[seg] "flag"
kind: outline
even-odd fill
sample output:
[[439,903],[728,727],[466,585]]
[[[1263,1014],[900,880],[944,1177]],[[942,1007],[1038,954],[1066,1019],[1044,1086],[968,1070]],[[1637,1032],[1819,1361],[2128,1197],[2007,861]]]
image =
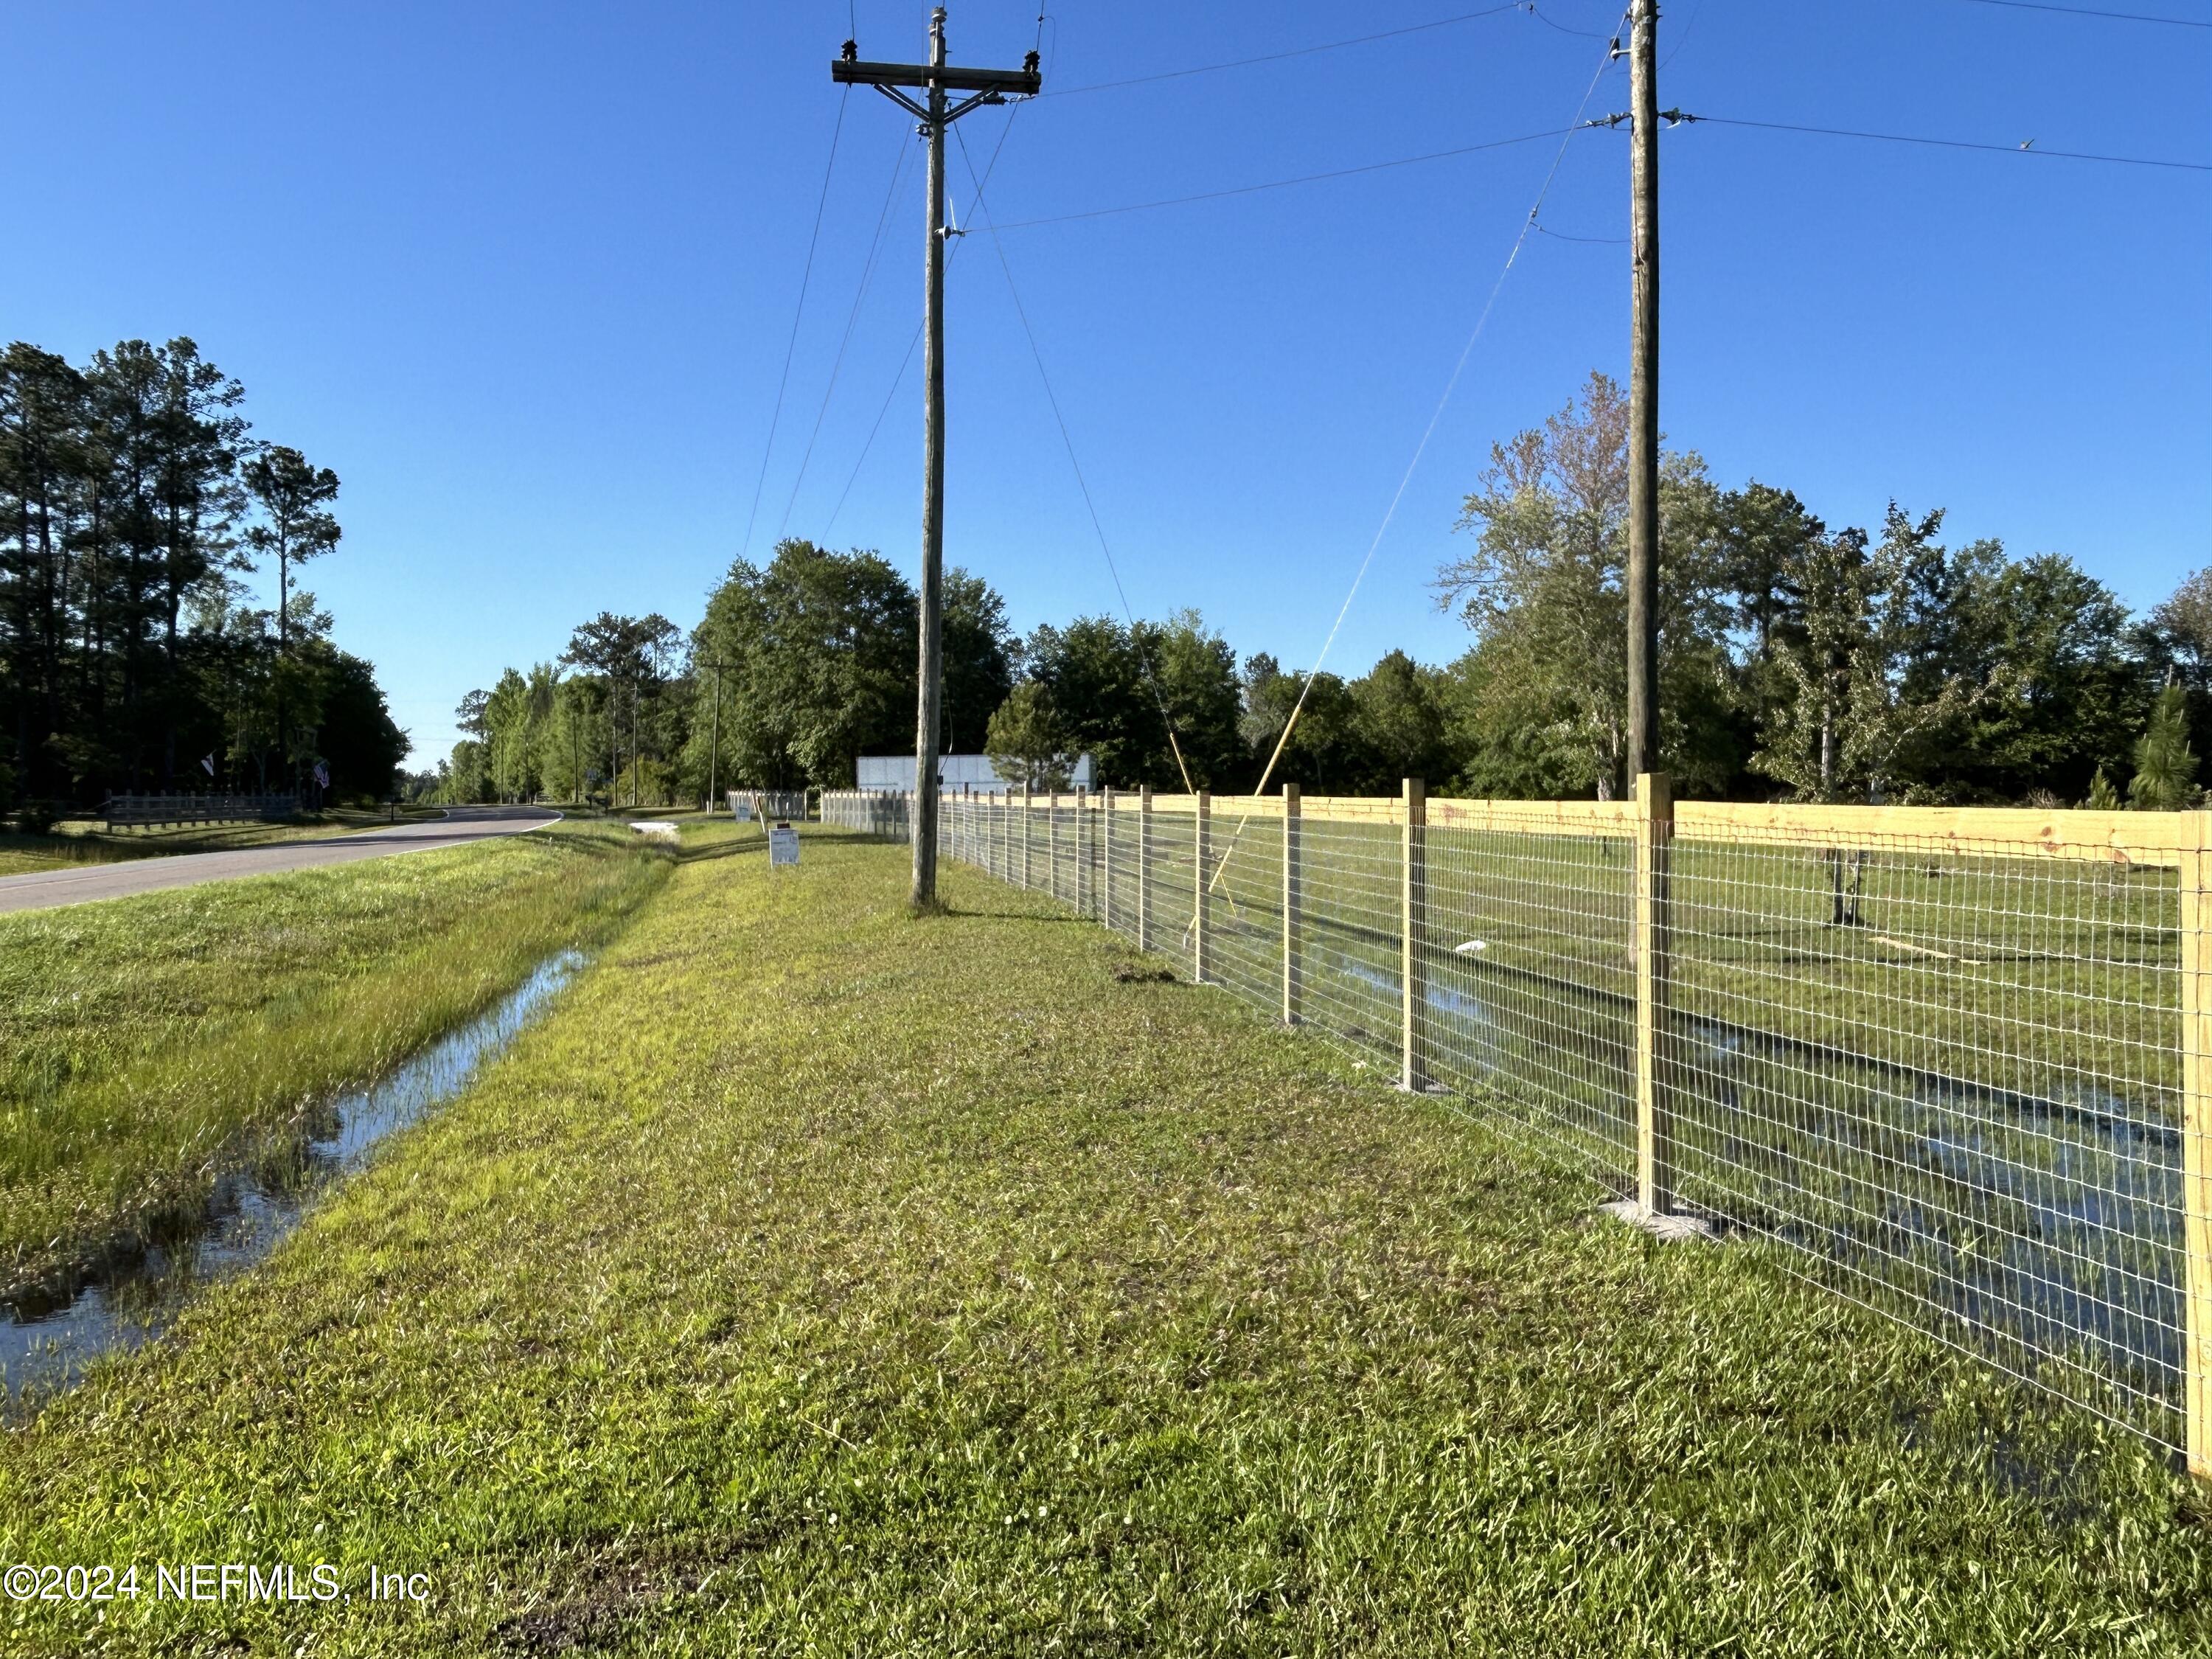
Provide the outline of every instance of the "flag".
[[215,756],[212,751],[204,757],[200,763],[206,773],[212,778],[216,773]]

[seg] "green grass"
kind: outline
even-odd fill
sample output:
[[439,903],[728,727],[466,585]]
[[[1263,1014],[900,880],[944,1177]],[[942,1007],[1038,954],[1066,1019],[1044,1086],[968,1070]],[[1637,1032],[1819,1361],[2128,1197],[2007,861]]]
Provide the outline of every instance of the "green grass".
[[294,874],[231,880],[118,901],[0,916],[0,1291],[41,1277],[198,1196],[250,1136],[283,1130],[332,1090],[382,1070],[498,997],[554,950],[605,939],[662,879],[669,860],[612,826],[559,827],[471,845]]
[[[1840,868],[1859,884],[1859,926],[1832,925],[1834,864],[1818,849],[1686,841],[1674,848],[1673,1000],[1684,1065],[1674,1101],[1675,1190],[1689,1206],[1802,1245],[1804,1269],[1910,1318],[1969,1309],[2002,1359],[2172,1443],[2179,1437],[2184,1279],[2181,1155],[2173,1131],[2179,1067],[2178,902],[2172,871],[2130,871],[2088,861],[1893,850]],[[1464,1091],[1510,1079],[1528,1123],[1588,1158],[1624,1191],[1635,1164],[1634,1036],[1627,847],[1586,837],[1433,830],[1428,840],[1431,989],[1424,1046],[1432,1074]],[[1390,1072],[1400,1064],[1400,830],[1389,825],[1318,821],[1304,825],[1304,1017]],[[1281,823],[1256,819],[1241,833],[1231,808],[1217,810],[1207,975],[1271,1011],[1281,985]],[[1188,960],[1196,857],[1189,816],[1155,814],[1151,891],[1156,938]],[[1030,878],[1069,896],[1077,888],[1076,815],[1063,807],[1056,836],[1033,813]],[[1123,814],[1116,850],[1115,925],[1134,933],[1133,823]],[[2055,1111],[1990,1097],[1961,1083],[2060,1103]],[[975,857],[975,836],[954,811],[954,844]],[[1000,868],[1006,814],[985,812]]]
[[[9,1652],[823,1654],[2153,1655],[2212,1644],[2212,1510],[2142,1443],[1784,1276],[1760,1247],[1662,1248],[1592,1214],[1589,1186],[1435,1101],[1395,1095],[1216,992],[1158,981],[1120,940],[957,867],[944,882],[951,915],[903,916],[904,851],[809,835],[799,871],[769,872],[756,837],[706,833],[639,918],[499,1064],[332,1197],[259,1271],[207,1294],[163,1346],[103,1365],[0,1452],[0,1561],[333,1563],[356,1598],[326,1608],[139,1601],[91,1609],[0,1605]],[[368,1604],[360,1588],[369,1564],[429,1575],[426,1607]]]
[[[106,830],[98,820],[67,820],[48,836],[30,836],[0,830],[0,876],[30,873],[82,865],[127,861],[143,858],[236,849],[294,840],[318,838],[387,826],[393,819],[386,809],[332,808],[322,812],[285,822],[163,826],[147,829]],[[399,823],[434,817],[434,810],[404,806],[398,812]]]

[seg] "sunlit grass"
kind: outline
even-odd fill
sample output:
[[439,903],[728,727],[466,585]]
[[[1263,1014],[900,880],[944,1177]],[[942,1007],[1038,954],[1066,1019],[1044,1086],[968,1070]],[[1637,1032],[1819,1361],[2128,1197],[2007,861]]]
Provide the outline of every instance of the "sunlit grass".
[[[267,1265],[186,1313],[168,1347],[105,1364],[0,1454],[0,1561],[331,1561],[356,1593],[343,1606],[173,1603],[0,1607],[9,1651],[332,1653],[2021,1655],[2193,1652],[2212,1642],[2212,1516],[2148,1447],[1779,1273],[1759,1246],[1663,1247],[1593,1215],[1588,1186],[1432,1100],[1397,1095],[1212,990],[1157,981],[1116,939],[957,867],[943,881],[951,915],[904,916],[905,851],[808,835],[799,870],[766,870],[757,833],[701,829],[669,884],[505,1060],[334,1196]],[[427,1607],[368,1604],[359,1589],[369,1563],[429,1575]]]
[[0,916],[0,1288],[20,1284],[129,1232],[142,1218],[192,1200],[247,1135],[282,1126],[339,1085],[377,1073],[496,999],[554,950],[600,941],[659,884],[668,861],[614,828],[569,827],[325,870],[229,881],[125,900]]

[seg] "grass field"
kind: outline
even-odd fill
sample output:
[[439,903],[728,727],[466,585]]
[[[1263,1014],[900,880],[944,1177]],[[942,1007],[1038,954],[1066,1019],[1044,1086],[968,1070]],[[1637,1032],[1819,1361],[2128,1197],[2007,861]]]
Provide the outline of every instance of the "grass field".
[[379,1072],[509,989],[552,951],[601,941],[659,884],[669,860],[615,826],[558,826],[529,835],[319,871],[227,881],[114,902],[0,916],[0,1292],[47,1274],[197,1197],[248,1136],[281,1130],[331,1090]]
[[[948,917],[903,917],[904,850],[810,835],[800,869],[769,873],[757,837],[708,830],[637,919],[506,1059],[337,1194],[258,1271],[208,1294],[163,1347],[111,1363],[9,1439],[0,1459],[0,1562],[207,1562],[335,1565],[351,1601],[0,1605],[9,1653],[2020,1655],[2183,1653],[2212,1644],[2212,1508],[2143,1444],[1778,1273],[1765,1246],[1663,1247],[1593,1215],[1590,1187],[1432,1100],[1400,1096],[1216,992],[1164,981],[1121,940],[961,868],[947,872]],[[368,1601],[369,1565],[428,1576],[425,1603]]]
[[[1706,1214],[1793,1243],[1808,1274],[1911,1320],[1942,1322],[2002,1361],[2167,1443],[2179,1443],[2184,1341],[2179,896],[2174,871],[1897,843],[1856,852],[1688,839],[1673,848],[1671,1089],[1678,1194]],[[1424,1059],[1430,1075],[1462,1091],[1510,1089],[1522,1133],[1579,1156],[1621,1193],[1633,1191],[1636,1122],[1629,847],[1618,838],[1431,829],[1428,834]],[[1389,823],[1316,820],[1302,826],[1304,1018],[1388,1075],[1401,1065],[1401,830]],[[1283,825],[1216,803],[1206,973],[1260,1009],[1281,1006]],[[1098,813],[1030,814],[1029,878],[1137,933],[1135,815],[1119,814],[1109,896]],[[1149,889],[1154,939],[1188,966],[1197,859],[1192,816],[1152,815]],[[1019,874],[1005,811],[954,807],[952,845],[964,855]],[[1838,886],[1852,921],[1835,924]]]
[[[387,825],[393,818],[386,809],[334,808],[294,821],[170,826],[108,831],[96,820],[66,820],[51,835],[35,836],[0,830],[0,876],[22,874],[84,864],[118,862],[150,857],[229,850],[293,840],[318,838]],[[435,817],[434,810],[410,807],[399,810],[399,821]]]

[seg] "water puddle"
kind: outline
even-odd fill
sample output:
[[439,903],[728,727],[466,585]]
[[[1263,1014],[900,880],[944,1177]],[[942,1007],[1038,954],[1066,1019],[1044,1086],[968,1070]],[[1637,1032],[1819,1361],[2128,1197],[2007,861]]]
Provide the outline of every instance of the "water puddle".
[[74,1384],[94,1360],[108,1352],[134,1349],[162,1334],[195,1288],[258,1263],[296,1226],[313,1200],[335,1182],[358,1170],[382,1139],[419,1121],[460,1091],[480,1065],[505,1050],[584,963],[584,956],[570,950],[550,957],[500,1004],[443,1037],[373,1085],[340,1095],[309,1115],[302,1139],[224,1173],[198,1213],[165,1230],[140,1251],[0,1304],[0,1395],[12,1410],[30,1395],[33,1403]]

